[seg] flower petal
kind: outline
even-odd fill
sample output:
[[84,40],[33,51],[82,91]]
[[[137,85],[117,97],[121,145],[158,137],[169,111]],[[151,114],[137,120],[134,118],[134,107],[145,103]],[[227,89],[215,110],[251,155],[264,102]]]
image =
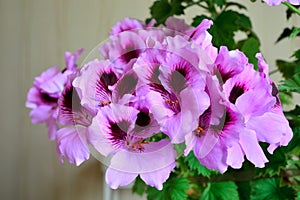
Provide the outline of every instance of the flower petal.
[[62,163],[63,162],[62,157],[66,157],[66,158],[69,162],[77,165],[78,166],[83,162],[88,159],[89,159],[89,154],[90,154],[86,138],[87,130],[86,128],[72,126],[70,127],[66,127],[58,130],[57,133],[57,150]]
[[112,189],[116,189],[121,186],[125,186],[130,184],[130,183],[134,181],[134,179],[139,175],[136,173],[124,173],[126,172],[116,170],[112,168],[108,168],[106,171],[105,178],[106,182]]

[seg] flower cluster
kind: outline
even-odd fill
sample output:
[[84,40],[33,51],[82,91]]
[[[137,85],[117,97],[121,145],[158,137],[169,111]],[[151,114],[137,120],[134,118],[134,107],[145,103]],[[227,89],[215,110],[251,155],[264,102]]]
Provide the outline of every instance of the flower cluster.
[[268,161],[259,143],[264,142],[269,144],[268,150],[271,154],[277,147],[287,145],[292,137],[292,132],[282,110],[276,85],[268,76],[268,67],[261,54],[257,54],[258,71],[248,62],[248,58],[239,50],[229,50],[224,45],[218,50],[212,43],[212,37],[207,31],[213,23],[205,18],[196,28],[187,25],[183,20],[169,17],[165,26],[154,27],[155,20],[147,24],[135,19],[124,19],[113,27],[108,41],[99,47],[99,52],[105,59],[88,61],[79,71],[74,63],[83,50],[72,54],[66,53],[66,67],[61,73],[56,66],[48,70],[35,79],[34,85],[28,92],[27,107],[32,108],[30,115],[33,123],[46,123],[49,129],[50,139],[56,140],[58,154],[63,163],[63,156],[71,163],[79,165],[90,157],[89,145],[105,157],[112,157],[106,173],[106,182],[114,189],[131,183],[138,175],[147,184],[161,190],[163,185],[176,165],[176,159],[178,155],[173,146],[177,144],[185,144],[184,156],[192,152],[202,165],[223,173],[230,167],[238,169],[242,167],[245,157],[257,167],[263,167]]

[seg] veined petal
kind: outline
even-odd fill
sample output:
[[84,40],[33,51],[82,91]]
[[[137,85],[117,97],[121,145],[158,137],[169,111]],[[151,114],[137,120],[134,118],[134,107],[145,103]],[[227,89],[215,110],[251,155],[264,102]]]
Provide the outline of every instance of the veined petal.
[[90,154],[87,141],[86,139],[87,129],[82,127],[76,126],[72,126],[70,127],[66,127],[58,130],[57,133],[57,151],[61,161],[63,164],[63,160],[62,157],[65,157],[69,162],[77,165],[78,166],[83,162],[89,158],[89,154]]
[[[147,144],[143,144],[145,150],[141,151],[134,151],[122,150],[117,152],[113,157],[111,161],[110,168],[126,173],[136,173],[141,174],[154,172],[160,170],[162,170],[175,162],[176,153],[172,144],[168,140],[164,139],[157,142],[150,142]],[[155,160],[155,163],[150,161]]]
[[168,179],[171,172],[176,166],[175,162],[171,164],[163,169],[151,172],[143,173],[140,174],[141,179],[148,185],[152,187],[156,187],[158,190],[162,190],[163,188],[163,183]]
[[240,135],[240,140],[239,142],[248,160],[253,163],[256,167],[263,168],[268,160],[264,154],[264,153],[259,144],[255,133],[253,130],[250,130],[245,128],[241,134]]
[[106,171],[105,178],[106,182],[112,189],[116,189],[121,186],[125,186],[128,185],[135,180],[135,179],[138,175],[138,173],[125,173],[121,171],[113,169],[114,168],[108,168]]
[[30,112],[30,116],[32,120],[32,123],[42,123],[46,121],[52,114],[53,113],[53,109],[52,106],[46,105],[41,105],[34,109]]
[[117,82],[118,78],[117,74],[111,66],[109,61],[104,61],[94,60],[85,65],[81,70],[81,73],[73,82],[74,87],[80,92],[81,98],[81,104],[92,112],[96,113],[98,109],[111,103],[111,92],[109,88]]

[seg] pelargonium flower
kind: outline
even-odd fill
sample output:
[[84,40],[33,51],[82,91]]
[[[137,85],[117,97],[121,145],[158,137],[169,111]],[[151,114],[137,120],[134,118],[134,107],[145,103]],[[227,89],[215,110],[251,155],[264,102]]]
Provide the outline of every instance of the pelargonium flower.
[[264,3],[265,1],[268,5],[272,6],[276,6],[282,3],[283,2],[287,2],[293,5],[300,5],[300,1],[298,0],[264,0]]
[[172,53],[161,50],[149,50],[144,53],[137,61],[133,68],[147,89],[148,93],[146,96],[151,104],[151,111],[161,126],[161,130],[170,137],[173,143],[180,143],[184,141],[185,134],[191,130],[196,126],[198,117],[209,105],[209,99],[207,94],[204,90],[205,86],[205,74],[199,70],[186,60]]
[[152,20],[147,24],[146,25],[143,21],[131,18],[125,18],[115,24],[112,28],[110,34],[111,35],[117,35],[122,32],[131,30],[134,31],[137,29],[145,29],[149,27],[153,27],[155,23],[156,23],[154,19]]
[[[286,146],[291,139],[293,135],[293,133],[289,125],[288,121],[285,117],[283,113],[282,107],[278,95],[278,90],[274,82],[268,77],[269,70],[268,66],[260,53],[255,56],[258,58],[258,68],[260,72],[262,78],[266,80],[271,87],[271,95],[276,98],[276,103],[266,112],[263,115],[254,117],[249,119],[247,126],[251,129],[256,131],[259,141],[269,143],[268,151],[271,153],[279,146]],[[272,123],[272,127],[268,125]],[[264,121],[264,123],[260,122]]]
[[75,89],[72,85],[72,82],[77,75],[73,74],[68,77],[68,80],[60,98],[59,99],[59,112],[58,119],[61,125],[65,126],[57,131],[57,136],[56,140],[57,144],[57,152],[60,158],[61,163],[63,163],[62,157],[66,157],[69,162],[78,165],[89,158],[89,151],[88,144],[87,140],[88,128],[92,122],[93,114],[81,105],[79,96]]
[[80,92],[81,100],[81,104],[86,108],[95,114],[96,114],[100,107],[106,106],[112,102],[112,93],[111,89],[116,82],[118,81],[119,77],[118,73],[114,69],[109,61],[100,60],[100,61],[96,59],[84,65],[80,72],[80,75],[74,79],[73,84]]
[[76,71],[76,65],[75,61],[79,56],[82,53],[83,49],[79,49],[75,54],[71,54],[70,52],[66,52],[65,56],[66,64],[66,68],[61,72],[57,66],[51,68],[42,73],[40,76],[35,78],[33,86],[29,91],[27,96],[26,107],[31,108],[30,116],[33,123],[46,123],[48,130],[49,139],[54,140],[56,137],[56,131],[58,128],[56,121],[58,114],[58,100],[64,88],[68,76]]
[[[106,182],[114,189],[129,184],[139,175],[146,184],[153,186],[160,190],[162,189],[162,185],[167,179],[171,171],[175,166],[175,158],[176,154],[174,149],[169,140],[163,139],[157,142],[147,141],[147,138],[144,138],[145,135],[140,136],[141,126],[139,117],[145,118],[145,115],[139,115],[140,111],[130,106],[126,106],[115,104],[111,104],[101,109],[101,110],[93,120],[93,122],[89,129],[89,140],[96,150],[105,156],[113,155],[112,156],[111,162],[106,172]],[[146,118],[149,120],[144,121],[143,125],[150,124],[153,118]],[[139,124],[139,128],[135,127]]]

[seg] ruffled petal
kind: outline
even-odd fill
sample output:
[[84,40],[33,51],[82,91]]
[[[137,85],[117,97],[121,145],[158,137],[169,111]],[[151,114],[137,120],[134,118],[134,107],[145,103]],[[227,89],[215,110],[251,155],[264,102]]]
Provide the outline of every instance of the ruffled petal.
[[61,162],[63,162],[62,157],[65,157],[69,162],[77,165],[78,166],[83,162],[88,159],[89,159],[89,154],[90,154],[87,141],[86,138],[87,130],[86,128],[71,126],[73,127],[66,127],[58,130],[57,133],[57,148],[58,154],[61,160]]
[[171,172],[176,166],[176,165],[177,164],[173,163],[163,169],[152,172],[145,173],[141,173],[140,176],[143,181],[148,185],[152,187],[156,187],[158,190],[162,190],[163,188],[163,183],[168,179]]
[[121,171],[116,170],[111,168],[108,168],[106,171],[105,178],[106,182],[112,189],[116,189],[119,187],[128,185],[135,180],[135,178],[139,175],[136,173],[128,173]]

